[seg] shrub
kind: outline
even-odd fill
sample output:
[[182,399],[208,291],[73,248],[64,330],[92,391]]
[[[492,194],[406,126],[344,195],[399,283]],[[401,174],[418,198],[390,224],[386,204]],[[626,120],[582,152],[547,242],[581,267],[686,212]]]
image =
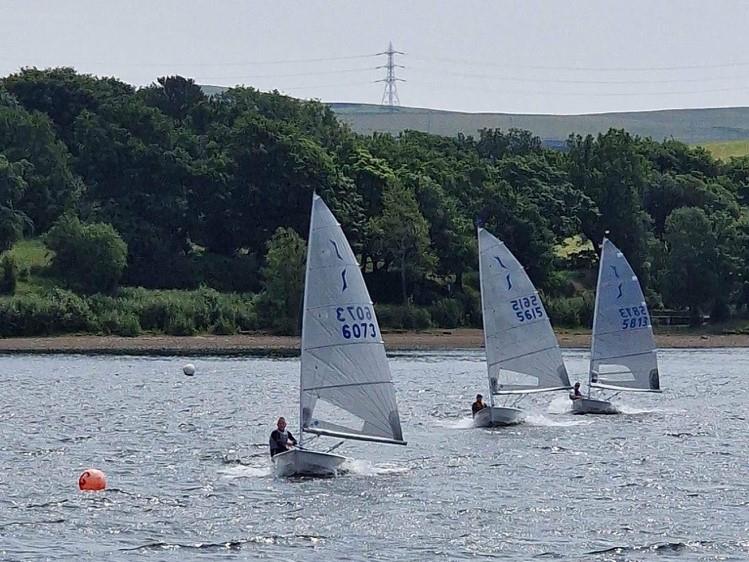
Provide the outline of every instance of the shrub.
[[103,223],[82,224],[77,217],[65,216],[57,220],[45,237],[45,243],[54,253],[52,260],[52,269],[68,286],[83,293],[112,292],[117,286],[125,268],[127,257],[127,245],[111,225]]
[[431,316],[427,309],[414,306],[390,305],[376,305],[375,310],[380,326],[386,328],[415,330],[431,328]]
[[211,333],[218,335],[231,335],[236,333],[237,329],[236,324],[232,318],[228,318],[222,315],[218,319],[215,324],[211,328]]
[[134,314],[130,312],[122,313],[116,310],[105,311],[100,317],[99,321],[102,332],[108,335],[116,335],[130,337],[134,337],[140,335],[141,329],[138,319]]
[[446,328],[455,328],[462,325],[464,322],[463,306],[457,299],[445,298],[434,303],[429,310],[431,318],[435,325]]
[[17,264],[13,256],[5,255],[0,263],[0,294],[14,294],[16,289],[18,277],[19,277]]

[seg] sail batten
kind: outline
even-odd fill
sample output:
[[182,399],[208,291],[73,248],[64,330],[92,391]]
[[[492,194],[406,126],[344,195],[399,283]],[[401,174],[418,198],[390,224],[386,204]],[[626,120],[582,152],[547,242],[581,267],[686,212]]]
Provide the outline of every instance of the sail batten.
[[485,344],[490,388],[492,395],[531,392],[549,389],[566,389],[570,387],[569,379],[558,344],[541,299],[526,272],[505,244],[484,229],[478,228],[479,262]]
[[638,278],[623,254],[609,239],[605,238],[602,243],[594,314],[589,375],[590,386],[622,390],[643,390],[658,391],[660,386],[655,344],[650,317]]
[[[320,197],[315,195],[313,199],[306,269],[306,280],[302,327],[302,349],[300,383],[301,405],[301,425],[304,432],[331,434],[335,432],[340,436],[386,442],[402,442],[402,432],[395,396],[395,391],[376,315],[358,263],[338,222]],[[326,413],[316,414],[318,402],[324,402],[347,412],[361,423],[361,427],[348,427],[354,424],[336,419],[320,419]]]

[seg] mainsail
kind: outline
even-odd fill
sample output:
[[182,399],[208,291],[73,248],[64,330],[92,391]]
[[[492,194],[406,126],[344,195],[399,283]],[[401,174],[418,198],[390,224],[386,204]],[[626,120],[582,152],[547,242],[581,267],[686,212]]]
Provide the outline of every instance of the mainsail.
[[[339,224],[322,199],[313,195],[306,270],[302,334],[300,418],[303,431],[325,435],[404,444],[393,384],[382,338],[372,303],[357,261]],[[323,401],[348,412],[361,421],[361,427],[344,426],[339,419],[315,419],[315,408],[318,401]]]
[[488,373],[492,394],[509,394],[568,389],[570,385],[568,376],[554,332],[537,291],[521,265],[505,245],[483,228],[479,228],[479,261],[486,357],[488,365]]
[[609,240],[604,237],[601,253],[597,285],[591,349],[590,372],[590,386],[615,390],[660,391],[656,352],[649,314],[638,279],[622,252]]

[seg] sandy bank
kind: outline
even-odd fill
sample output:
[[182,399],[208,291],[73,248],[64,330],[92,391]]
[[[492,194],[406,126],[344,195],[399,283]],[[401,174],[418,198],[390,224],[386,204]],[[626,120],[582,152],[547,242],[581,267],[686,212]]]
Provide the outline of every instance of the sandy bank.
[[[110,336],[92,336],[88,335],[33,338],[14,338],[0,339],[0,353],[134,354],[153,355],[296,355],[300,346],[298,338],[257,334],[253,335],[175,337],[171,336],[141,336],[133,338]],[[391,350],[419,350],[463,348],[478,349],[483,346],[483,335],[480,329],[456,329],[452,330],[433,330],[421,332],[406,332],[388,333],[384,335],[387,348]],[[749,335],[720,334],[665,333],[656,335],[657,345],[662,348],[749,347]],[[569,348],[585,348],[590,346],[590,333],[570,331],[560,331],[558,335],[561,346]]]

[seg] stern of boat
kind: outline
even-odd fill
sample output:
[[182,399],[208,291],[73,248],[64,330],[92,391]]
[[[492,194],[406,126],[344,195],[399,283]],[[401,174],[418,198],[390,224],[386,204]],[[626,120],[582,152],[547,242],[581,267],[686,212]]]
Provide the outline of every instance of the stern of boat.
[[572,406],[572,410],[574,414],[597,414],[610,415],[619,413],[619,410],[608,401],[589,398],[581,398],[583,399],[574,400]]
[[276,477],[292,477],[296,476],[319,477],[332,477],[340,474],[340,467],[346,459],[344,456],[304,449],[295,448],[275,455],[272,459],[274,467],[274,473]]
[[473,420],[475,427],[498,427],[514,425],[522,423],[524,416],[522,409],[507,407],[487,407],[477,412]]

